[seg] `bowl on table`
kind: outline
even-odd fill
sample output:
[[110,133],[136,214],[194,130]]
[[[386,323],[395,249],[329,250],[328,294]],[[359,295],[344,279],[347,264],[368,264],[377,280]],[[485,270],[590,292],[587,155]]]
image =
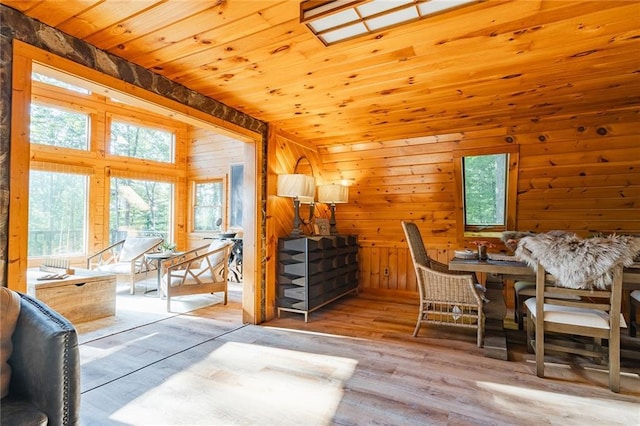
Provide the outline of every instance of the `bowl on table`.
[[478,255],[477,251],[470,250],[466,249],[468,250],[456,250],[454,251],[455,255],[456,258],[461,259],[469,260],[478,258]]

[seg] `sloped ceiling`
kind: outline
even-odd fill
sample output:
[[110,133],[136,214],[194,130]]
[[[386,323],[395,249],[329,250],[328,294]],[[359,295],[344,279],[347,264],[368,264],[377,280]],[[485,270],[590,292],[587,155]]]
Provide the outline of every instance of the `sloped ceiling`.
[[484,1],[430,18],[329,47],[317,40],[299,19],[299,1],[249,0],[158,0],[108,1],[99,0],[21,1],[0,0],[4,4],[103,49],[149,69],[319,146],[368,141],[379,141],[509,125],[511,121],[636,107],[640,106],[640,1],[566,1],[554,0]]

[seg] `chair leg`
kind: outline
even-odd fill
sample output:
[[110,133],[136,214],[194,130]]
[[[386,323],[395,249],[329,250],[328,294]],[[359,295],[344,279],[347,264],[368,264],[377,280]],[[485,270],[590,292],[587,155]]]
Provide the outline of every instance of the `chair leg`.
[[479,319],[478,320],[477,341],[477,346],[481,348],[483,347],[484,333],[485,319],[484,315],[480,315]]
[[532,342],[534,342],[535,337],[534,334],[534,324],[532,320],[531,319],[532,317],[530,313],[527,313],[527,324],[526,328],[527,342],[527,351],[530,353],[534,353],[535,349]]
[[534,353],[535,349],[533,346],[534,337],[532,332],[533,328],[532,324],[528,319],[527,322],[526,330],[527,338],[526,336],[527,346],[527,351],[530,353]]
[[413,333],[413,337],[417,337],[418,334],[421,326],[424,309],[424,305],[421,299],[418,315],[417,322]]
[[633,297],[630,297],[629,310],[629,335],[632,337],[636,337],[637,331],[637,311],[636,304],[634,301]]
[[523,330],[524,326],[523,313],[523,306],[518,296],[518,293],[517,293],[514,288],[514,320],[517,324],[518,326],[518,330]]
[[[544,327],[535,327],[535,347],[536,369],[536,373],[538,377],[544,377]],[[533,324],[533,319],[531,319],[529,323],[529,324]],[[528,315],[528,317],[532,317],[532,315]]]
[[611,391],[618,393],[620,390],[620,341],[619,328],[617,332],[613,331],[611,337],[609,340],[609,386]]
[[413,337],[417,337],[419,331],[421,326],[421,315],[419,315],[418,318],[416,326],[413,333]]

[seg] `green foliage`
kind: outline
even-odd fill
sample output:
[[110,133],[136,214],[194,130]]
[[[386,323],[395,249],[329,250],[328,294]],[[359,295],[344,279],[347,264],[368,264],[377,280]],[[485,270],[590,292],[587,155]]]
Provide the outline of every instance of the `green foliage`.
[[169,132],[162,130],[138,126],[123,122],[113,121],[111,125],[111,135],[110,150],[111,154],[136,158],[165,162],[173,162],[173,134]]
[[506,154],[498,154],[496,155],[472,156],[464,157],[465,221],[467,225],[504,225],[505,221],[506,183],[507,172],[506,167]]
[[85,248],[85,239],[87,219],[87,177],[82,175],[31,170],[30,174],[29,197],[29,233],[28,256],[41,256],[61,254],[83,253]]
[[57,146],[84,150],[88,150],[88,134],[89,120],[87,114],[69,111],[55,107],[39,105],[32,102],[30,116],[30,139],[31,143],[35,143],[52,146]]
[[110,211],[110,226],[111,242],[115,242],[125,237],[129,231],[134,231],[139,234],[158,235],[166,239],[169,237],[171,220],[173,185],[169,183],[119,178],[111,178]]
[[220,230],[220,226],[215,223],[222,217],[223,187],[222,181],[213,182],[197,183],[195,187],[194,225],[194,231],[205,231]]

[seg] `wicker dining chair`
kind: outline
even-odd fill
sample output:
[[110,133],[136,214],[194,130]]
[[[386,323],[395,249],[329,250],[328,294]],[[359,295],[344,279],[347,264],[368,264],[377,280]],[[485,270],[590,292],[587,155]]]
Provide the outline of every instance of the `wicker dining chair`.
[[422,324],[436,324],[477,329],[477,347],[483,347],[485,317],[483,310],[483,299],[477,287],[473,275],[449,270],[447,266],[430,258],[427,253],[418,227],[415,223],[402,221],[402,225],[408,244],[415,269],[420,297],[420,307],[416,326],[413,335],[417,336]]

